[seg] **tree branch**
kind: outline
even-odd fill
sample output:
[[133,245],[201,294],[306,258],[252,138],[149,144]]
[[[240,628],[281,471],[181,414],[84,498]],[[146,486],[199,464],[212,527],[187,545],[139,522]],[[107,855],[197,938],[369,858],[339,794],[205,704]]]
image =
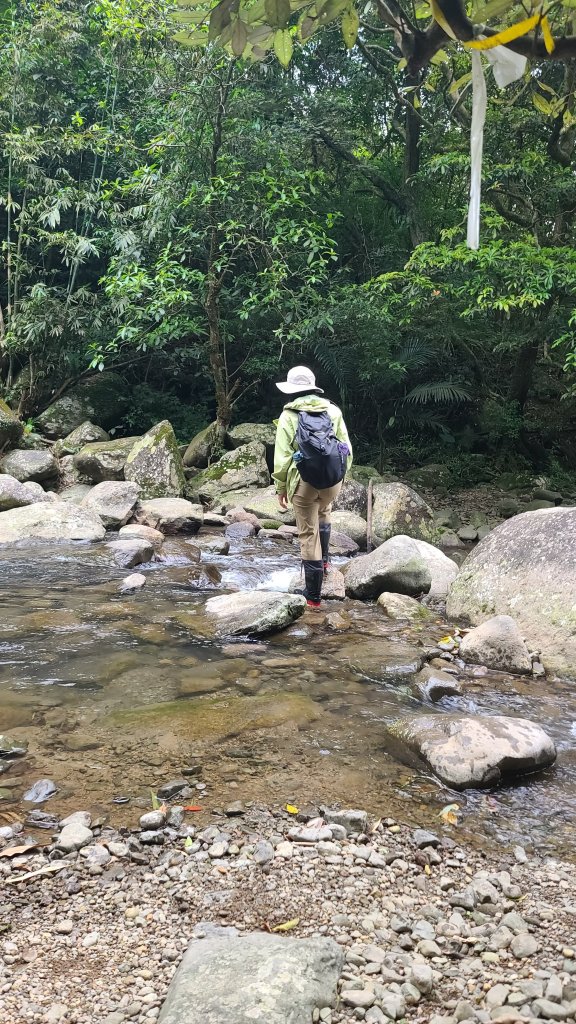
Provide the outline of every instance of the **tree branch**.
[[376,170],[366,165],[358,158],[328,134],[323,128],[315,126],[314,131],[316,135],[324,144],[330,150],[342,160],[354,166],[362,176],[366,178],[380,195],[404,214],[408,212],[405,198]]

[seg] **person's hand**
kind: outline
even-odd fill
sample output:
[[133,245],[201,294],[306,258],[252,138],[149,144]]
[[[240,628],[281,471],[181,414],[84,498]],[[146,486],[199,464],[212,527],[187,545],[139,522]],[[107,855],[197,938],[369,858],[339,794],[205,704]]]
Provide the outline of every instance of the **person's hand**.
[[278,495],[278,501],[280,506],[282,510],[288,510],[288,501],[286,493]]

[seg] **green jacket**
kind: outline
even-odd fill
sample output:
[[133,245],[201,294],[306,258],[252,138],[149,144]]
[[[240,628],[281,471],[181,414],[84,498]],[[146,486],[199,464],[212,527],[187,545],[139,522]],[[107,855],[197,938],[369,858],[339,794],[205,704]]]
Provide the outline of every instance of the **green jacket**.
[[273,476],[278,494],[287,494],[290,501],[301,479],[292,456],[297,449],[296,438],[299,411],[310,411],[327,410],[332,420],[335,434],[341,442],[346,443],[351,450],[347,460],[347,471],[352,466],[352,450],[346,426],[340,409],[328,400],[316,395],[307,395],[296,399],[285,405],[277,424]]

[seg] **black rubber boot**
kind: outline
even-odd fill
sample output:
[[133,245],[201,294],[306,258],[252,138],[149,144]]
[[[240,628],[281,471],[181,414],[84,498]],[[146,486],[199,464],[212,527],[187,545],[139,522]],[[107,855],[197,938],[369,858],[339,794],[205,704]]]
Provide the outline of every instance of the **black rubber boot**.
[[319,531],[322,553],[323,571],[325,575],[329,572],[331,567],[330,562],[329,549],[331,530],[331,524],[320,524]]
[[305,584],[304,595],[309,606],[316,608],[320,607],[323,578],[323,565],[322,561],[308,560],[303,561]]

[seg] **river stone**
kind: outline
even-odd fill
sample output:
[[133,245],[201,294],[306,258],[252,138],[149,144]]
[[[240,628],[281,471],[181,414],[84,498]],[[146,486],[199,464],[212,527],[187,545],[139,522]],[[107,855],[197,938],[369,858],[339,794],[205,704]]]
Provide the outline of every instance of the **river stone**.
[[334,530],[342,533],[354,540],[360,549],[365,551],[367,542],[367,524],[366,520],[356,513],[352,511],[339,509],[332,512],[331,519],[332,527]]
[[377,602],[384,612],[387,617],[396,620],[424,621],[432,617],[431,612],[414,598],[400,594],[385,592],[378,597]]
[[104,429],[86,420],[66,437],[57,441],[54,445],[53,450],[54,454],[59,458],[64,455],[73,455],[80,451],[85,445],[96,442],[105,442],[110,440],[110,437]]
[[460,684],[456,678],[448,673],[438,669],[432,668],[426,665],[415,678],[414,682],[420,696],[425,700],[435,703],[447,696],[461,696],[463,691]]
[[199,548],[203,555],[227,555],[230,550],[230,542],[225,537],[205,536],[196,536],[193,543]]
[[56,849],[68,853],[76,851],[90,843],[94,837],[92,831],[82,823],[78,822],[74,822],[64,826],[56,841]]
[[172,426],[168,420],[164,420],[147,431],[134,445],[128,455],[124,469],[124,479],[132,481],[140,487],[143,499],[149,499],[167,497],[180,497],[183,493],[186,483],[179,447]]
[[164,542],[164,534],[157,530],[147,526],[132,523],[121,527],[118,535],[118,539],[123,540],[142,539],[151,543],[156,553],[160,551]]
[[330,538],[329,550],[332,555],[339,556],[348,556],[355,555],[359,549],[359,545],[350,537],[332,528]]
[[140,573],[134,573],[123,579],[118,589],[121,594],[138,592],[146,585],[146,576]]
[[253,441],[226,454],[194,478],[193,485],[203,500],[212,501],[222,494],[253,487],[260,488],[268,487],[270,483],[270,475],[266,460],[266,450],[264,445],[258,441]]
[[135,513],[134,520],[137,524],[147,526],[164,534],[189,533],[196,533],[203,523],[203,511],[201,505],[194,504],[183,498],[171,498],[167,497],[145,500],[138,504]]
[[43,502],[0,513],[0,544],[10,544],[22,541],[98,541],[104,539],[105,529],[99,517],[90,510],[60,501]]
[[395,536],[378,547],[374,551],[358,557],[347,564],[342,570],[345,576],[346,592],[348,596],[364,600],[375,599],[383,592],[387,591],[415,596],[429,591],[431,584],[431,574],[410,537],[406,536]]
[[421,649],[406,643],[401,643],[385,638],[366,638],[361,642],[345,643],[333,653],[334,660],[346,662],[353,671],[366,678],[378,681],[393,681],[397,679],[405,682],[405,677],[417,674],[423,665],[423,653]]
[[431,573],[432,581],[427,597],[432,600],[439,601],[445,600],[450,588],[458,573],[458,565],[440,549],[425,541],[414,537],[414,543],[420,556]]
[[402,483],[376,483],[373,489],[373,504],[372,527],[374,535],[384,541],[398,535],[408,536],[430,541],[434,539],[436,531],[433,512],[427,504],[414,490]]
[[391,735],[421,757],[445,784],[456,789],[492,786],[507,778],[527,774],[551,765],[556,760],[556,749],[553,741],[539,725],[526,719],[497,716],[480,716],[447,714],[397,720],[389,725]]
[[70,502],[74,504],[81,505],[84,499],[92,490],[94,485],[88,484],[82,484],[78,483],[65,488],[60,492],[58,496],[61,501]]
[[42,451],[14,450],[5,457],[0,464],[0,471],[13,477],[23,483],[30,481],[40,481],[56,477],[58,473],[58,463],[50,451]]
[[334,940],[327,938],[294,939],[258,932],[239,935],[235,928],[210,928],[206,938],[192,940],[172,981],[159,1016],[159,1024],[286,1024],[296,1024],[312,1021],[314,1010],[334,1005],[337,995],[337,984],[344,960],[344,953]]
[[137,437],[128,437],[105,442],[96,442],[85,445],[73,458],[74,466],[78,472],[94,483],[113,480],[122,480],[124,476],[124,469],[127,458],[138,439]]
[[8,511],[12,509],[22,507],[40,502],[45,502],[51,500],[38,484],[38,489],[30,484],[24,484],[11,475],[5,474],[0,474],[0,512]]
[[140,490],[137,484],[125,481],[104,481],[94,486],[81,503],[81,507],[91,510],[99,515],[105,527],[113,529],[117,529],[125,525],[133,513],[138,501]]
[[117,565],[123,568],[132,568],[138,565],[149,562],[153,559],[154,549],[151,543],[143,539],[135,539],[131,540],[116,540],[111,542],[107,545],[111,552]]
[[208,466],[213,447],[217,436],[217,426],[215,422],[200,430],[190,442],[183,457],[183,463],[184,467],[191,467],[204,468]]
[[123,379],[117,374],[110,372],[103,372],[94,375],[68,391],[63,397],[58,399],[36,418],[36,422],[41,432],[50,438],[64,438],[87,420],[100,425],[106,429],[116,426],[129,400],[129,391]]
[[464,661],[484,665],[490,668],[521,674],[532,672],[532,661],[519,629],[514,619],[507,615],[499,615],[491,618],[469,632],[462,640],[459,650],[460,655]]
[[523,513],[503,523],[490,533],[465,560],[449,594],[447,608],[450,617],[462,617],[476,625],[495,615],[512,615],[529,644],[542,652],[542,660],[547,670],[576,679],[576,541],[576,508],[555,508]]
[[4,400],[0,396],[0,452],[9,444],[13,445],[18,443],[22,437],[24,432],[24,426]]
[[279,507],[277,494],[274,486],[264,488],[244,489],[222,493],[219,497],[218,503],[219,509],[225,513],[234,508],[240,507],[253,514],[260,520],[272,520],[281,521],[284,525],[294,526],[296,521],[293,510],[289,509],[284,511]]
[[210,598],[206,603],[205,610],[213,622],[217,636],[249,635],[253,636],[280,631],[291,624],[302,615],[307,606],[303,596],[284,593],[255,591],[238,593]]

